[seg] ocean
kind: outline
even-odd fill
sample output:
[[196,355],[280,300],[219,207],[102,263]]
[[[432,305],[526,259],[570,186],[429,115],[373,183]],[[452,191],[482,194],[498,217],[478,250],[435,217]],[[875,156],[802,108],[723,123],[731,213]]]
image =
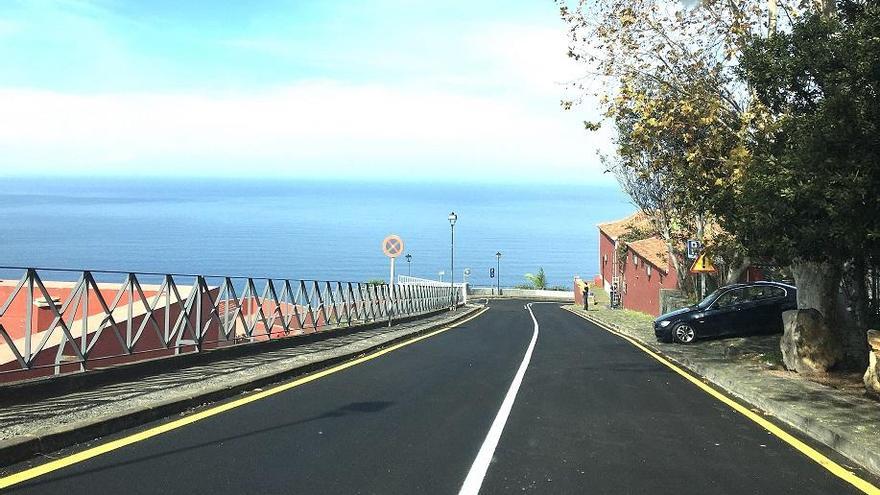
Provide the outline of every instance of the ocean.
[[598,271],[597,223],[627,215],[634,209],[617,187],[545,185],[516,185],[319,182],[283,180],[167,179],[1,178],[0,183],[0,266],[12,266],[207,274],[351,281],[388,278],[389,262],[381,250],[381,240],[390,233],[400,234],[413,261],[408,265],[402,256],[397,262],[397,273],[435,279],[445,270],[444,281],[450,280],[450,226],[446,216],[453,210],[459,215],[455,228],[455,279],[461,281],[464,268],[471,269],[470,282],[476,285],[495,285],[488,272],[495,264],[495,253],[501,251],[501,285],[508,286],[525,283],[524,275],[544,268],[549,285],[571,287],[572,276],[593,277]]

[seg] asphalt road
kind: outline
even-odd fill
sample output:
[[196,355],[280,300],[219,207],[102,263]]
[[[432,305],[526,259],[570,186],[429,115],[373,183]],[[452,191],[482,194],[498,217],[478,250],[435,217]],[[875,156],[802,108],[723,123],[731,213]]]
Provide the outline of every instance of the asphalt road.
[[[500,301],[480,317],[451,330],[326,377],[17,485],[10,492],[42,494],[153,493],[210,494],[305,493],[458,494],[521,364],[534,332],[533,320],[521,301]],[[533,310],[540,327],[537,342],[482,484],[481,493],[755,493],[840,494],[860,492],[789,446],[624,341],[551,304],[535,304]]]

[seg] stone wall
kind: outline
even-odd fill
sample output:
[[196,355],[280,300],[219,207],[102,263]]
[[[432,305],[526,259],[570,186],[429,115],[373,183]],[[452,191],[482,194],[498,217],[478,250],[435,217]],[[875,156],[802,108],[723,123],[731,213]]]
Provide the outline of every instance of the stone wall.
[[[501,297],[530,299],[528,298],[543,299],[566,302],[567,301],[574,302],[574,291],[568,291],[537,290],[525,289],[501,288]],[[473,287],[468,289],[468,294],[472,297],[491,297],[496,296],[495,288]]]
[[687,307],[691,304],[690,303],[681,290],[674,289],[661,289],[659,293],[661,315],[663,314]]

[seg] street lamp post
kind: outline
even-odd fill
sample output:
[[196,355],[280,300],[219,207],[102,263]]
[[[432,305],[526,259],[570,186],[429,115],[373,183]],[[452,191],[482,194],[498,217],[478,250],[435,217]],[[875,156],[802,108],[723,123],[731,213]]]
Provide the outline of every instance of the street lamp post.
[[496,253],[496,263],[497,261],[496,273],[497,295],[501,296],[500,289],[500,260],[502,256],[502,254],[500,251]]
[[454,230],[455,224],[458,217],[454,211],[449,214],[448,219],[450,223],[451,229],[451,256],[450,260],[451,266],[450,274],[451,300],[451,306],[454,310],[456,306],[456,301],[454,285]]
[[407,254],[405,257],[408,265],[408,276],[412,277],[411,276],[411,262],[412,256],[411,254]]

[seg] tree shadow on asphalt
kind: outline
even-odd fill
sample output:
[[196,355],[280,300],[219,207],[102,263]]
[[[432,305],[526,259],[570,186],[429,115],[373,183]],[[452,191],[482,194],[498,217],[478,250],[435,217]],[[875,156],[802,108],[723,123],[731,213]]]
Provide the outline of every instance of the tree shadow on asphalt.
[[50,473],[42,479],[38,479],[20,484],[13,489],[31,488],[53,482],[75,478],[129,465],[135,464],[172,455],[186,452],[248,437],[324,419],[342,417],[352,415],[375,413],[380,412],[392,406],[395,402],[383,401],[369,401],[365,402],[353,402],[324,413],[299,420],[216,439],[185,447],[166,451],[121,462],[112,463],[104,466],[87,469],[63,475],[54,476]]

